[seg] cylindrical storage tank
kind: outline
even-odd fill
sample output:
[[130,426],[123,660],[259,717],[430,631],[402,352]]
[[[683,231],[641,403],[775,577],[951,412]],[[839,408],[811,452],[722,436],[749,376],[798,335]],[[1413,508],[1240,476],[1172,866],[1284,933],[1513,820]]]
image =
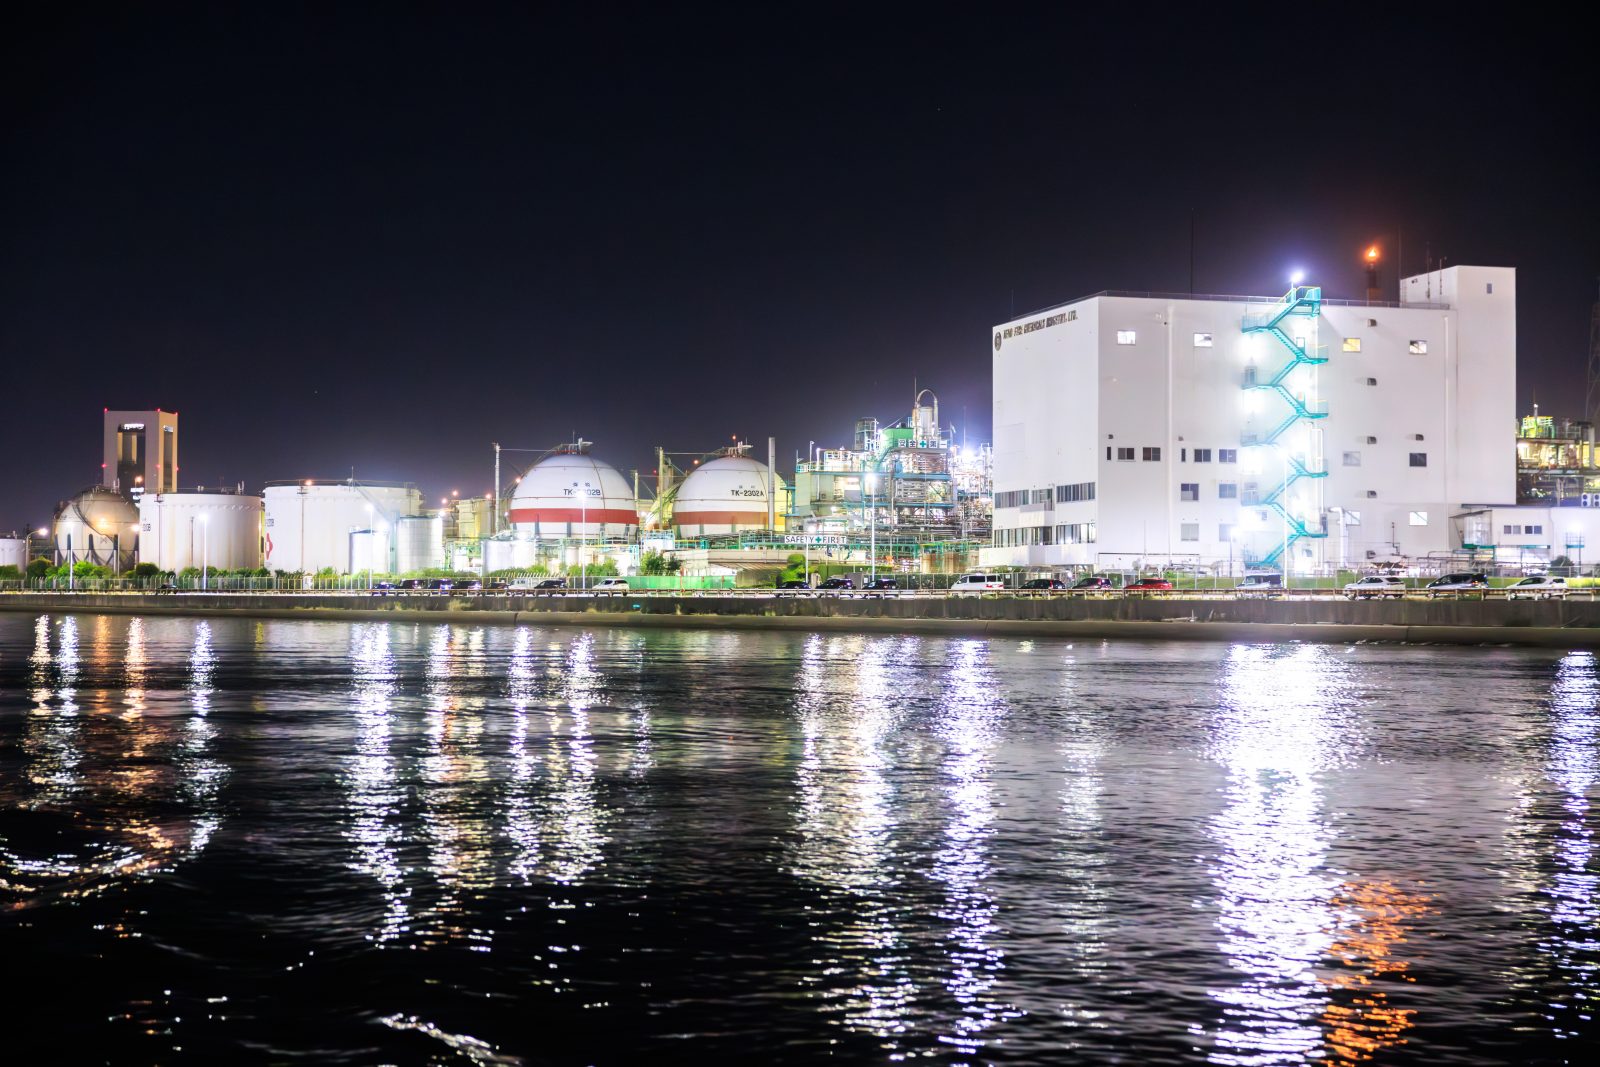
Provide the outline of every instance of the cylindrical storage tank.
[[[693,469],[679,487],[673,506],[673,522],[679,537],[725,536],[741,532],[766,530],[768,526],[768,466],[750,456],[730,455],[708,461]],[[778,479],[774,488],[781,494],[784,483]]]
[[444,566],[443,515],[416,515],[399,517],[396,526],[396,573],[401,574],[440,568]]
[[0,539],[0,567],[13,566],[22,571],[26,569],[27,561],[28,540],[24,538],[5,537]]
[[107,487],[91,486],[60,504],[55,515],[53,532],[60,560],[85,561],[121,569],[131,566],[135,558],[139,527],[139,513],[131,501],[120,493]]
[[421,513],[421,496],[417,489],[409,485],[312,481],[268,484],[264,493],[265,525],[264,565],[271,570],[306,573],[329,569],[338,574],[361,572],[395,573],[396,569],[396,525],[400,519]]
[[631,537],[637,529],[637,507],[631,486],[617,470],[585,453],[565,452],[545,457],[523,476],[510,503],[509,519],[518,533],[543,539],[580,538],[588,540]]
[[253,495],[182,490],[172,493],[142,495],[138,505],[140,520],[140,562],[152,563],[165,571],[177,572],[189,567],[206,567],[214,569],[254,569],[262,566],[262,498]]

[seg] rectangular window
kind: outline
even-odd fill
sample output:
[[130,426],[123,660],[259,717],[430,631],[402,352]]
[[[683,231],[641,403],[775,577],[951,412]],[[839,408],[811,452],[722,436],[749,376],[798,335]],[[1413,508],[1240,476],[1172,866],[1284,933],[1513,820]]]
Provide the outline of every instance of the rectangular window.
[[1365,378],[1365,384],[1370,387],[1375,387],[1378,383],[1376,378],[1372,377]]
[[1182,523],[1180,526],[1180,540],[1187,542],[1198,542],[1199,538],[1199,523]]
[[1199,348],[1209,348],[1213,347],[1213,339],[1212,334],[1197,332],[1193,335],[1194,339],[1194,347]]
[[1180,449],[1180,460],[1187,463],[1188,457],[1188,452],[1187,448]]
[[1131,447],[1119,447],[1116,449],[1117,455],[1116,457],[1118,461],[1133,461],[1135,458],[1135,449]]
[[1521,526],[1517,525],[1504,525],[1503,530],[1503,534],[1509,536],[1520,536],[1522,532]]
[[1218,484],[1218,491],[1219,499],[1238,499],[1238,484],[1230,482],[1222,482]]
[[1116,332],[1117,345],[1134,345],[1136,342],[1136,331],[1130,330],[1120,330]]
[[1159,462],[1161,459],[1161,449],[1158,447],[1149,447],[1147,446],[1142,449],[1142,460],[1148,462]]
[[1486,283],[1486,294],[1491,295],[1493,294],[1493,284],[1493,282]]
[[1423,434],[1418,433],[1412,435],[1412,439],[1416,441],[1423,441],[1425,438]]
[[1409,354],[1427,354],[1428,350],[1428,343],[1426,340],[1414,339],[1409,341],[1408,346],[1408,350]]
[[1240,499],[1242,504],[1246,506],[1256,506],[1259,502],[1259,492],[1257,483],[1247,482],[1242,485],[1242,491]]
[[1409,454],[1409,466],[1414,467],[1427,467],[1427,453],[1422,453],[1414,452]]
[[1237,449],[1218,449],[1218,462],[1223,463],[1237,463]]
[[1343,454],[1343,465],[1347,467],[1357,467],[1361,466],[1361,453],[1358,451],[1345,451]]
[[1358,353],[1362,351],[1362,342],[1360,337],[1347,337],[1343,339],[1342,347],[1342,351],[1350,353]]
[[1194,461],[1198,463],[1203,462],[1208,463],[1212,461],[1212,450],[1208,448],[1196,448],[1194,451]]
[[1221,523],[1218,528],[1218,540],[1222,542],[1227,542],[1232,540],[1234,535],[1234,524],[1228,523]]
[[1109,461],[1112,459],[1112,447],[1107,445],[1106,452],[1106,460]]
[[1346,509],[1343,512],[1345,526],[1359,526],[1363,523],[1360,510]]
[[1528,535],[1542,535],[1542,524],[1540,525],[1529,525],[1525,527],[1525,533]]
[[1198,483],[1180,483],[1180,502],[1197,502],[1199,498],[1199,487]]
[[1409,525],[1415,527],[1428,526],[1428,513],[1425,511],[1411,511],[1409,514]]
[[1378,440],[1376,436],[1365,436],[1365,443],[1369,445],[1376,445]]
[[1055,500],[1062,503],[1084,501],[1091,501],[1095,499],[1095,482],[1090,482],[1056,486]]

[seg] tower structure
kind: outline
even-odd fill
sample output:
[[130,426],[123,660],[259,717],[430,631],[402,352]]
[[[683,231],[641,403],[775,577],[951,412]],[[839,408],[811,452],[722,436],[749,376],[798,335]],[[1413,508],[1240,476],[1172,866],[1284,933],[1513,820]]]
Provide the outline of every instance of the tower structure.
[[176,492],[178,486],[178,414],[157,409],[152,411],[128,411],[105,409],[103,419],[103,446],[102,485],[136,499],[145,492],[162,493]]

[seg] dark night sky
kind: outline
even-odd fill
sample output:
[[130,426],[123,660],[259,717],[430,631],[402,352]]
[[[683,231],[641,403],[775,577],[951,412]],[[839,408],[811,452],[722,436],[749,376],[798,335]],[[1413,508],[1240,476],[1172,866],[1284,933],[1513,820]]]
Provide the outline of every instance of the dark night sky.
[[1276,293],[1294,265],[1334,296],[1360,296],[1359,249],[1382,240],[1393,286],[1393,232],[1403,227],[1406,268],[1421,270],[1425,244],[1452,261],[1519,268],[1520,404],[1580,414],[1588,325],[1600,260],[1597,83],[1580,35],[1455,4],[1411,25],[1345,8],[1297,22],[1280,6],[1252,17],[1216,8],[1048,19],[972,6],[943,23],[927,8],[872,22],[858,10],[791,8],[709,21],[684,9],[584,23],[562,14],[466,6],[405,15],[267,7],[243,17],[221,6],[210,12],[111,15],[58,8],[5,32],[0,357],[12,397],[4,420],[0,528],[42,523],[56,500],[97,479],[102,406],[180,410],[185,485],[347,474],[418,482],[427,494],[488,489],[491,442],[541,448],[581,432],[617,467],[651,466],[655,443],[686,452],[775,433],[788,460],[810,440],[843,444],[858,414],[892,418],[909,408],[913,379],[938,391],[946,418],[988,436],[990,324],[1101,288],[1188,289],[1189,213],[1197,214],[1199,291]]

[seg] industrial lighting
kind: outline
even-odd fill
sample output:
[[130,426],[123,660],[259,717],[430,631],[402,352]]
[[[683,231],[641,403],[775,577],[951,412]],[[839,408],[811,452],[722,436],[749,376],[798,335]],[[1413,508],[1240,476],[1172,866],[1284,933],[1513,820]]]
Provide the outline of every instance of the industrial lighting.
[[1377,260],[1379,253],[1378,249],[1375,245],[1368,248],[1366,254],[1366,258],[1369,263]]
[[1298,286],[1304,281],[1305,275],[1304,271],[1297,269],[1291,273],[1289,280],[1291,285]]

